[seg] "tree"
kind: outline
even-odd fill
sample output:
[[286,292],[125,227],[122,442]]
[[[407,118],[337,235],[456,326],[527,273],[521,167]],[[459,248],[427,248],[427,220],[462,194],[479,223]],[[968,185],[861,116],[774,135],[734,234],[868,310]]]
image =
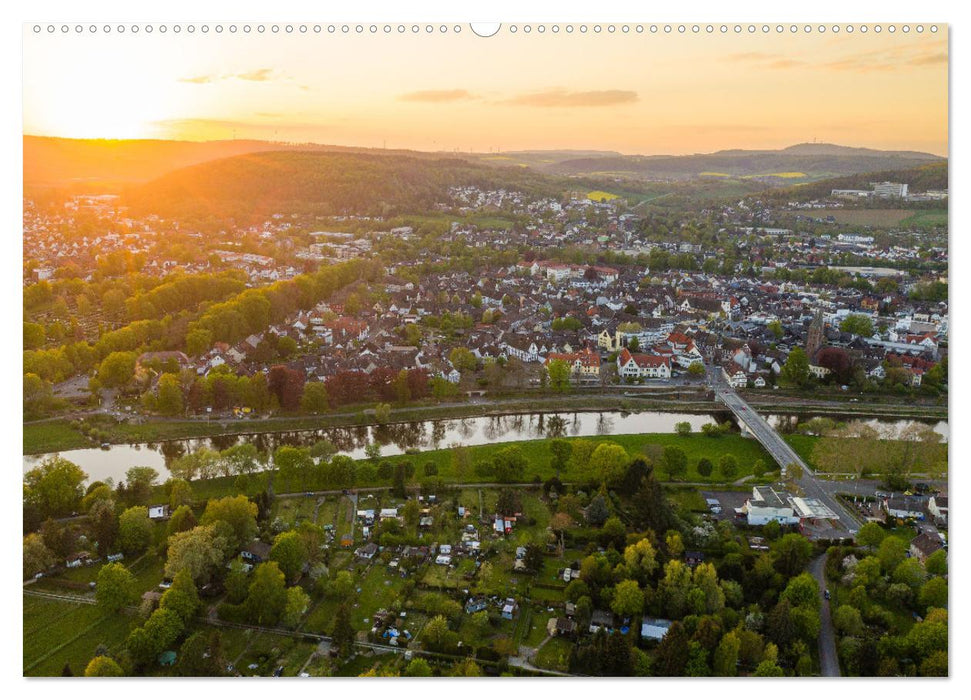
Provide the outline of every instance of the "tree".
[[302,372],[288,368],[284,365],[277,365],[270,368],[267,378],[267,387],[270,394],[276,397],[281,408],[291,411],[298,410],[304,387],[305,377]]
[[794,576],[803,570],[808,563],[812,552],[812,545],[803,535],[792,533],[784,536],[775,544],[773,553],[776,566],[781,573],[790,576]]
[[258,512],[257,506],[245,496],[239,495],[209,501],[200,521],[202,525],[206,525],[221,521],[227,523],[232,530],[233,544],[237,549],[244,546],[253,539],[257,531],[256,517]]
[[281,618],[282,623],[288,627],[295,628],[299,623],[302,616],[306,611],[310,604],[310,597],[303,589],[298,586],[287,589],[286,595],[286,603]]
[[948,584],[943,578],[935,577],[926,581],[921,587],[918,596],[918,602],[921,608],[925,610],[929,610],[933,608],[946,608],[948,603]]
[[876,556],[880,562],[883,572],[889,574],[904,560],[908,552],[908,544],[902,539],[895,536],[888,536],[881,541],[878,547]]
[[135,601],[135,578],[124,565],[116,562],[104,565],[99,571],[96,586],[96,598],[99,606],[110,612],[116,612]]
[[946,550],[940,549],[927,558],[925,562],[925,567],[928,574],[932,576],[946,576],[948,572],[947,554]]
[[780,377],[787,385],[794,387],[804,387],[808,382],[810,377],[809,368],[809,359],[802,348],[796,347],[791,350],[787,359],[781,370]]
[[325,413],[329,409],[329,404],[326,386],[323,382],[307,382],[304,386],[303,392],[300,403],[301,410],[306,413],[315,414]]
[[592,525],[597,526],[601,526],[605,523],[609,516],[609,510],[602,494],[597,494],[587,507],[586,516],[587,521]]
[[148,515],[148,509],[143,506],[135,506],[125,510],[118,519],[118,544],[124,552],[142,552],[152,543],[153,525]]
[[137,355],[133,352],[116,352],[109,353],[102,361],[97,372],[97,376],[102,385],[106,387],[122,387],[131,382],[134,377]]
[[630,461],[630,457],[624,448],[618,444],[605,442],[598,445],[591,455],[588,464],[588,473],[592,481],[600,483],[615,484],[624,476],[625,470]]
[[873,335],[873,324],[871,319],[867,316],[856,314],[848,314],[840,324],[840,331],[864,337],[869,337]]
[[305,448],[299,448],[287,445],[283,445],[276,449],[273,456],[273,463],[277,470],[279,479],[292,487],[299,483],[304,483],[311,474],[314,466],[309,450]]
[[170,536],[177,533],[187,531],[193,529],[197,524],[196,518],[191,508],[186,505],[180,505],[172,514],[167,524],[167,534]]
[[719,470],[724,478],[729,481],[733,480],[737,476],[739,467],[737,460],[732,454],[724,454],[719,460]]
[[455,369],[462,373],[475,371],[477,361],[475,356],[468,348],[462,347],[455,347],[450,351],[449,360]]
[[662,639],[655,652],[655,675],[662,677],[677,677],[682,675],[686,664],[689,652],[689,635],[680,621],[674,621]]
[[450,632],[446,618],[442,615],[438,615],[428,622],[422,632],[422,637],[425,648],[434,651],[442,651],[450,637]]
[[171,587],[163,593],[159,604],[161,608],[170,609],[178,615],[184,624],[188,624],[194,617],[201,604],[195,584],[190,570],[186,567],[175,574]]
[[781,340],[784,336],[784,328],[779,320],[772,320],[767,325],[767,329],[772,333],[776,340]]
[[548,373],[551,388],[556,392],[561,393],[569,392],[570,387],[570,381],[572,374],[571,366],[565,361],[560,359],[555,359],[548,362],[546,369]]
[[84,674],[85,677],[122,677],[125,675],[120,665],[113,659],[107,656],[101,655],[93,657],[86,668]]
[[169,373],[165,373],[159,379],[157,386],[157,409],[159,413],[170,416],[181,415],[184,411],[184,406],[182,388],[177,375]]
[[174,610],[160,607],[154,611],[144,625],[144,630],[155,642],[156,654],[171,646],[183,632],[184,626],[182,620]]
[[188,570],[194,581],[206,581],[215,570],[225,562],[227,554],[233,547],[228,538],[228,527],[223,526],[224,532],[219,532],[216,525],[196,526],[189,531],[172,534],[169,538],[165,573],[170,579],[183,570]]
[[298,578],[307,559],[307,553],[302,540],[298,533],[292,530],[277,535],[270,550],[270,559],[277,562],[289,582],[293,582]]
[[628,579],[621,582],[615,586],[613,599],[611,603],[611,608],[614,613],[622,617],[632,617],[642,614],[644,603],[644,595],[638,585],[637,581]]
[[254,624],[263,625],[275,625],[285,609],[287,598],[285,576],[275,561],[268,561],[260,564],[254,569],[246,600],[243,605],[248,619]]
[[912,557],[903,560],[894,568],[891,579],[894,583],[904,584],[913,591],[917,592],[923,584],[927,578],[924,567],[917,558]]
[[332,634],[333,640],[338,649],[341,656],[346,658],[352,651],[355,634],[351,621],[349,608],[347,603],[339,604],[335,617],[334,629]]
[[624,561],[631,576],[643,584],[652,576],[658,565],[657,558],[657,553],[649,538],[643,538],[636,543],[625,548],[624,553]]
[[752,471],[753,477],[757,480],[761,480],[764,476],[767,470],[765,462],[761,459],[757,459],[753,464]]
[[860,611],[849,605],[839,605],[833,614],[833,623],[836,628],[842,635],[849,636],[861,636],[865,628]]
[[432,677],[432,669],[426,660],[420,657],[414,657],[408,664],[403,673],[403,676],[408,677]]
[[741,644],[738,634],[734,631],[730,631],[723,636],[716,649],[714,654],[713,667],[713,675],[721,677],[733,677],[737,675],[737,669]]
[[663,461],[667,474],[671,480],[679,480],[683,479],[687,472],[687,457],[683,449],[670,445],[664,448],[663,455]]
[[24,475],[24,504],[36,507],[42,517],[61,517],[69,515],[76,511],[83,496],[82,485],[88,475],[75,464],[58,456],[45,459],[39,466],[32,469]]
[[23,576],[25,580],[32,577],[38,573],[45,571],[55,563],[55,556],[44,543],[43,539],[38,533],[30,533],[23,538]]
[[791,578],[780,597],[786,600],[794,607],[809,607],[813,609],[818,609],[820,605],[818,584],[815,578],[808,573],[803,573]]
[[705,373],[705,369],[704,364],[698,361],[695,361],[690,364],[688,368],[688,372],[691,376],[696,377],[702,377]]
[[528,462],[521,448],[517,446],[510,446],[498,451],[493,460],[493,465],[495,477],[497,481],[506,482],[515,482],[524,480]]
[[148,505],[154,487],[159,475],[154,468],[142,466],[136,466],[128,469],[126,473],[126,479],[118,488],[119,496],[125,501],[134,505]]
[[680,436],[687,436],[691,434],[692,428],[690,422],[686,421],[682,421],[675,424],[675,432]]
[[700,458],[696,467],[698,474],[704,478],[710,477],[713,471],[713,464],[708,458]]

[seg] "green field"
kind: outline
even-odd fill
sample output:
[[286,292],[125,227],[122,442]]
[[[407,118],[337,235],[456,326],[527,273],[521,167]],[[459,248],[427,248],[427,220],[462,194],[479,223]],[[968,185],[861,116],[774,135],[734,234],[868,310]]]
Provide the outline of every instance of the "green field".
[[946,226],[948,222],[948,209],[934,209],[920,210],[895,208],[879,209],[840,209],[822,209],[814,212],[814,216],[825,218],[831,216],[839,224],[855,226],[868,226],[878,228],[904,227],[915,228],[925,228],[941,226]]
[[118,615],[107,615],[96,606],[39,598],[25,593],[23,597],[24,647],[23,665],[25,676],[60,676],[67,663],[74,675],[81,675],[100,644],[112,651],[120,649],[129,633],[129,618]]

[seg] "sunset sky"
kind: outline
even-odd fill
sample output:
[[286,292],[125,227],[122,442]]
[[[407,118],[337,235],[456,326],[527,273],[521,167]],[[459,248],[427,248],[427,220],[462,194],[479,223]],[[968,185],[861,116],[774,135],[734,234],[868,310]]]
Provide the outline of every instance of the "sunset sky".
[[427,150],[593,149],[648,154],[699,153],[728,148],[777,148],[808,141],[947,154],[948,72],[946,26],[936,33],[770,34],[592,34],[501,34],[485,40],[466,29],[459,35],[335,34],[172,34],[36,34],[24,28],[24,133],[82,138],[255,139]]

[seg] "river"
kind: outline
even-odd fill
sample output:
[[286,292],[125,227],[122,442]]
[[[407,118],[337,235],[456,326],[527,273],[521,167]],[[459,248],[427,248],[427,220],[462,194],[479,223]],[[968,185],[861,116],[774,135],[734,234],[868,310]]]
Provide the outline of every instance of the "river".
[[[64,451],[59,455],[77,464],[89,475],[89,481],[111,479],[116,483],[124,479],[126,471],[133,466],[147,466],[158,470],[162,481],[170,476],[166,464],[187,452],[205,447],[222,450],[243,441],[253,442],[261,451],[270,452],[282,445],[308,446],[325,439],[333,443],[340,453],[356,458],[365,458],[365,447],[372,441],[381,445],[381,456],[400,455],[409,450],[434,450],[459,444],[469,446],[554,437],[575,437],[651,433],[674,433],[677,422],[688,422],[696,433],[704,424],[731,419],[730,413],[693,414],[661,412],[579,411],[558,413],[539,413],[409,422],[370,426],[333,427],[314,430],[222,436],[141,444],[119,444],[104,448],[89,448]],[[28,472],[51,454],[23,456],[23,470]],[[904,428],[911,420],[866,420],[874,426]],[[948,422],[942,421],[930,424],[946,440],[948,436]],[[793,417],[767,414],[767,418],[776,428]],[[801,420],[808,420],[812,416],[800,416]]]

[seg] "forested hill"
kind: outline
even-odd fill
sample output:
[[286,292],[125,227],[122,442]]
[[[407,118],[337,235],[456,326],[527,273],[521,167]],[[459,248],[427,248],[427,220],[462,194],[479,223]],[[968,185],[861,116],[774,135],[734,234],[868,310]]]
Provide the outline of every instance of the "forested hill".
[[776,175],[814,179],[868,172],[905,169],[921,164],[942,161],[940,157],[931,154],[909,151],[886,151],[838,146],[830,144],[800,144],[779,150],[726,150],[713,153],[678,156],[614,156],[563,160],[547,167],[549,172],[567,175],[608,172],[649,179],[688,178],[709,174],[715,174],[733,177],[769,177]]
[[180,169],[126,192],[125,199],[133,212],[186,217],[200,216],[233,217],[241,220],[281,213],[388,215],[427,210],[445,199],[449,186],[476,185],[485,188],[504,188],[539,194],[558,195],[566,188],[549,177],[523,168],[496,168],[455,158],[428,159],[408,156],[343,153],[296,152],[266,152],[232,157]]
[[911,192],[923,192],[929,190],[943,190],[948,188],[948,161],[942,161],[900,170],[889,170],[861,173],[799,185],[766,193],[766,197],[781,200],[791,199],[804,201],[830,196],[832,189],[870,189],[870,183],[889,181],[908,184]]

